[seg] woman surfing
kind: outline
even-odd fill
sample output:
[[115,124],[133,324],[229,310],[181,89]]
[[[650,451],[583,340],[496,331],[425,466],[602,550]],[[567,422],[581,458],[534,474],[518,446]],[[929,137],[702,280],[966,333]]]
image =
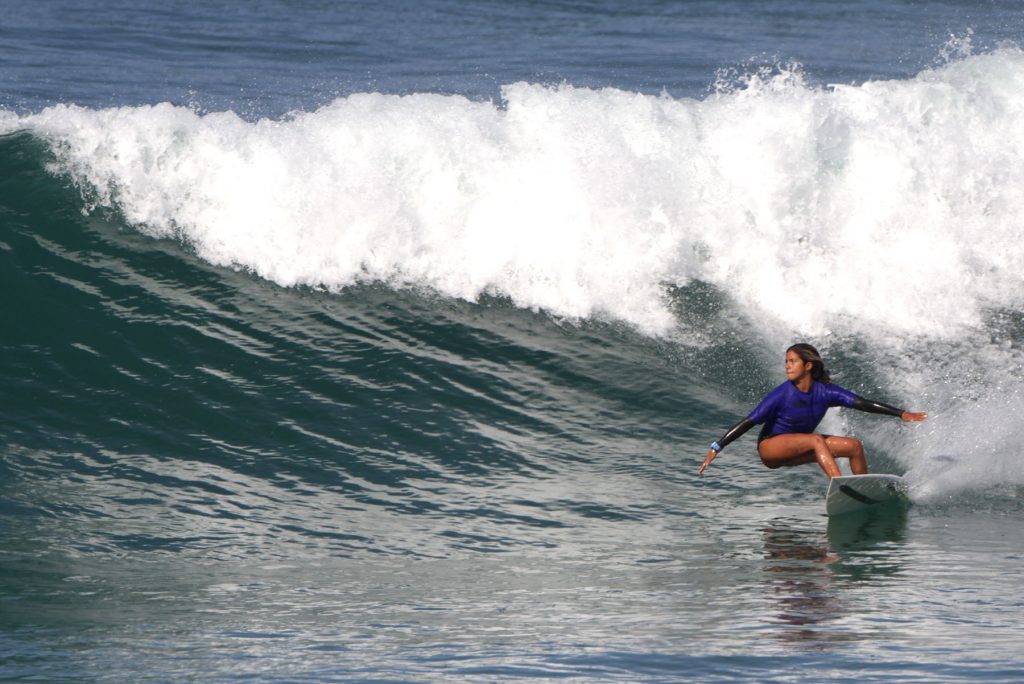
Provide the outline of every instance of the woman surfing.
[[863,446],[858,439],[818,434],[813,432],[830,407],[843,406],[867,412],[896,416],[909,423],[927,420],[927,413],[905,411],[879,402],[868,400],[830,382],[830,376],[818,351],[807,343],[798,343],[786,350],[785,361],[787,380],[769,393],[748,416],[727,431],[723,437],[713,443],[697,474],[702,473],[723,448],[757,424],[763,424],[758,440],[758,455],[767,467],[795,466],[817,462],[830,479],[842,475],[835,459],[848,458],[853,474],[867,474],[868,468]]

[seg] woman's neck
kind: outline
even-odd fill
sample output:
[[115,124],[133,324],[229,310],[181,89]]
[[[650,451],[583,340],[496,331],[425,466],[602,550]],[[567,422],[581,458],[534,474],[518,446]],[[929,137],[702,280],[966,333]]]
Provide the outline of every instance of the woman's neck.
[[794,381],[794,385],[795,385],[797,389],[804,393],[808,393],[811,389],[814,383],[813,378],[809,375],[807,375]]

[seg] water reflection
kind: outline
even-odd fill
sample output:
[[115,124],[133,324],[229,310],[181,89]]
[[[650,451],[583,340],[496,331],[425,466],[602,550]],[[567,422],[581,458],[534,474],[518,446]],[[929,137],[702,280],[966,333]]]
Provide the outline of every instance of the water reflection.
[[874,547],[881,543],[904,542],[906,533],[907,513],[902,507],[877,512],[869,511],[862,514],[843,515],[829,518],[827,529],[828,539],[835,550],[856,551]]
[[842,616],[844,608],[838,598],[831,567],[837,559],[829,546],[827,537],[821,529],[807,528],[792,520],[777,519],[763,529],[765,595],[775,602],[771,622],[783,627],[776,636],[784,640],[826,645],[832,638],[841,636],[840,631],[827,629],[828,624]]
[[843,516],[830,519],[827,530],[827,534],[830,546],[837,555],[838,560],[833,566],[833,571],[836,576],[848,582],[879,584],[899,577],[903,572],[906,559],[906,535],[907,513],[902,508],[882,512]]
[[763,578],[766,597],[774,604],[769,622],[782,628],[775,635],[784,641],[798,643],[806,647],[827,649],[839,643],[862,639],[866,634],[857,627],[871,603],[857,599],[859,593],[901,576],[906,522],[906,514],[902,511],[897,514],[879,515],[854,515],[830,519],[827,528],[811,525],[807,521],[782,518],[775,520],[762,529],[764,565]]

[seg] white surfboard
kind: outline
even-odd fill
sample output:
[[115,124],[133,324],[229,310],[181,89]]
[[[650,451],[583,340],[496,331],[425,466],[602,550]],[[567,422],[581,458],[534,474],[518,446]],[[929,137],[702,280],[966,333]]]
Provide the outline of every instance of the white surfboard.
[[907,496],[908,484],[901,476],[887,474],[868,474],[835,477],[830,480],[826,496],[826,514],[832,516],[875,508],[879,506],[910,503]]

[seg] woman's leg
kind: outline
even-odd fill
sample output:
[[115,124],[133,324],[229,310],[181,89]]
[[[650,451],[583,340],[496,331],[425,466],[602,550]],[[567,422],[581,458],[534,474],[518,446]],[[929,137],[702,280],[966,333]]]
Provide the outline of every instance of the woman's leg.
[[757,448],[763,464],[772,469],[784,466],[794,466],[817,462],[829,478],[842,475],[825,437],[819,434],[783,434],[763,440]]
[[860,440],[854,438],[829,436],[826,439],[827,446],[835,458],[848,458],[850,463],[851,470],[853,474],[864,474],[868,473],[868,467],[863,446]]

